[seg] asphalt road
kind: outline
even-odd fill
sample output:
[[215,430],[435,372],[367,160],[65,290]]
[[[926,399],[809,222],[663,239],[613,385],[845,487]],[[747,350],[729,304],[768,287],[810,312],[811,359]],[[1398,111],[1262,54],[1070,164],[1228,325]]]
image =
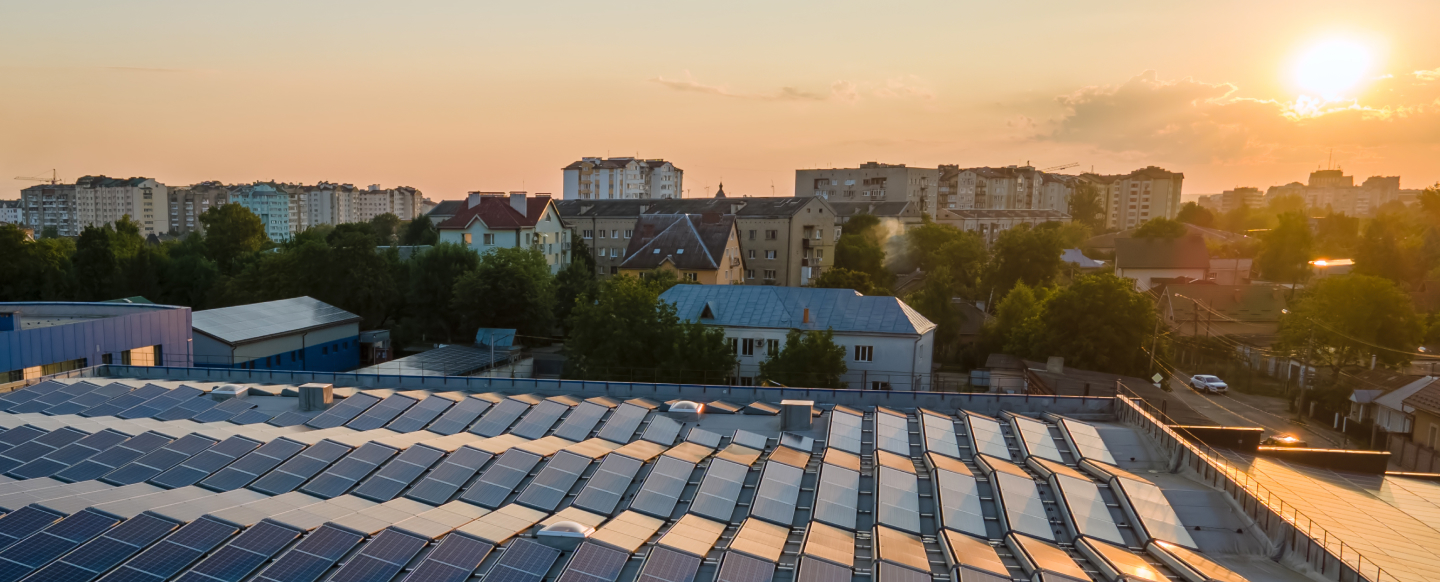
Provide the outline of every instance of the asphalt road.
[[1312,425],[1301,425],[1294,422],[1292,414],[1287,411],[1287,402],[1280,398],[1247,394],[1231,389],[1227,395],[1202,394],[1189,387],[1187,375],[1184,381],[1171,378],[1172,395],[1216,423],[1227,426],[1258,426],[1266,429],[1266,435],[1281,433],[1291,433],[1317,448],[1333,448],[1345,446],[1341,433]]

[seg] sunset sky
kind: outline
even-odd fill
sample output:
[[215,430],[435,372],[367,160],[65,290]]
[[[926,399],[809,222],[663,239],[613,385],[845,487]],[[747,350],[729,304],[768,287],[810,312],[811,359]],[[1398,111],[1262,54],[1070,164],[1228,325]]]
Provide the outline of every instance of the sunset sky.
[[722,180],[733,195],[791,195],[796,167],[849,166],[870,160],[917,165],[1079,164],[1102,173],[1122,173],[1151,164],[1184,173],[1187,195],[1303,180],[1334,152],[1335,163],[1356,176],[1401,175],[1404,188],[1421,188],[1440,180],[1440,1],[1269,1],[781,2],[305,2],[50,1],[0,3],[0,198],[14,198],[31,183],[9,179],[58,171],[68,182],[83,174],[154,177],[168,184],[267,180],[416,186],[433,199],[458,198],[467,190],[521,190],[559,193],[562,166],[582,157],[635,155],[668,159],[685,170],[688,196],[703,196]]

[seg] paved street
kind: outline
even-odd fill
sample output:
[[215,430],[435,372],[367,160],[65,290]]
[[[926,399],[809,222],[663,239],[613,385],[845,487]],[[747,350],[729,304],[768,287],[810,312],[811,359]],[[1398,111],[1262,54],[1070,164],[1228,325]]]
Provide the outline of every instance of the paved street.
[[1245,394],[1232,389],[1225,395],[1215,395],[1201,394],[1190,388],[1186,381],[1172,379],[1173,396],[1187,404],[1201,414],[1222,425],[1231,426],[1259,426],[1266,429],[1266,435],[1278,433],[1291,433],[1308,442],[1314,448],[1334,448],[1343,446],[1343,435],[1324,426],[1302,426],[1291,421],[1293,415],[1286,410],[1287,404],[1284,399],[1272,397]]

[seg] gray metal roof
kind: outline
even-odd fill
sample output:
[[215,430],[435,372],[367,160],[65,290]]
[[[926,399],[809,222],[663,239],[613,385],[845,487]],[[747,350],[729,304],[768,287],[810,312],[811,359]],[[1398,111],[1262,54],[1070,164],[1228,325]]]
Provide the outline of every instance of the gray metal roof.
[[490,367],[494,362],[506,360],[509,356],[508,346],[493,350],[465,345],[447,345],[434,349],[353,371],[358,374],[402,375],[411,376],[463,376]]
[[359,321],[360,316],[304,295],[304,297],[193,312],[192,325],[194,330],[233,345],[255,341],[276,336]]
[[[765,286],[710,285],[676,285],[661,295],[661,299],[676,304],[678,316],[686,320],[724,326],[816,330],[832,329],[837,332],[921,335],[937,326],[896,297],[882,296],[865,296],[848,289],[800,288]],[[702,317],[708,305],[712,317]],[[809,322],[805,323],[805,311],[809,308]]]

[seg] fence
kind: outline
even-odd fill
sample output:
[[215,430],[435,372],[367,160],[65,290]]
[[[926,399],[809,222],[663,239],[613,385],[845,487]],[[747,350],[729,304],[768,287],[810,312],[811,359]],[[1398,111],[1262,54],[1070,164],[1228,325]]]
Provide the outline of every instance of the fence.
[[1440,472],[1440,453],[1431,448],[1415,442],[1409,439],[1410,434],[1390,434],[1388,450],[1392,453],[1391,459],[1407,472],[1428,473]]
[[1179,435],[1152,415],[1153,407],[1136,398],[1123,395],[1116,398],[1116,413],[1121,421],[1136,425],[1171,455],[1173,468],[1189,467],[1204,482],[1229,494],[1270,540],[1291,556],[1302,560],[1325,578],[1339,582],[1400,582],[1397,578],[1262,485],[1245,471],[1230,464],[1219,451],[1202,444],[1193,443]]

